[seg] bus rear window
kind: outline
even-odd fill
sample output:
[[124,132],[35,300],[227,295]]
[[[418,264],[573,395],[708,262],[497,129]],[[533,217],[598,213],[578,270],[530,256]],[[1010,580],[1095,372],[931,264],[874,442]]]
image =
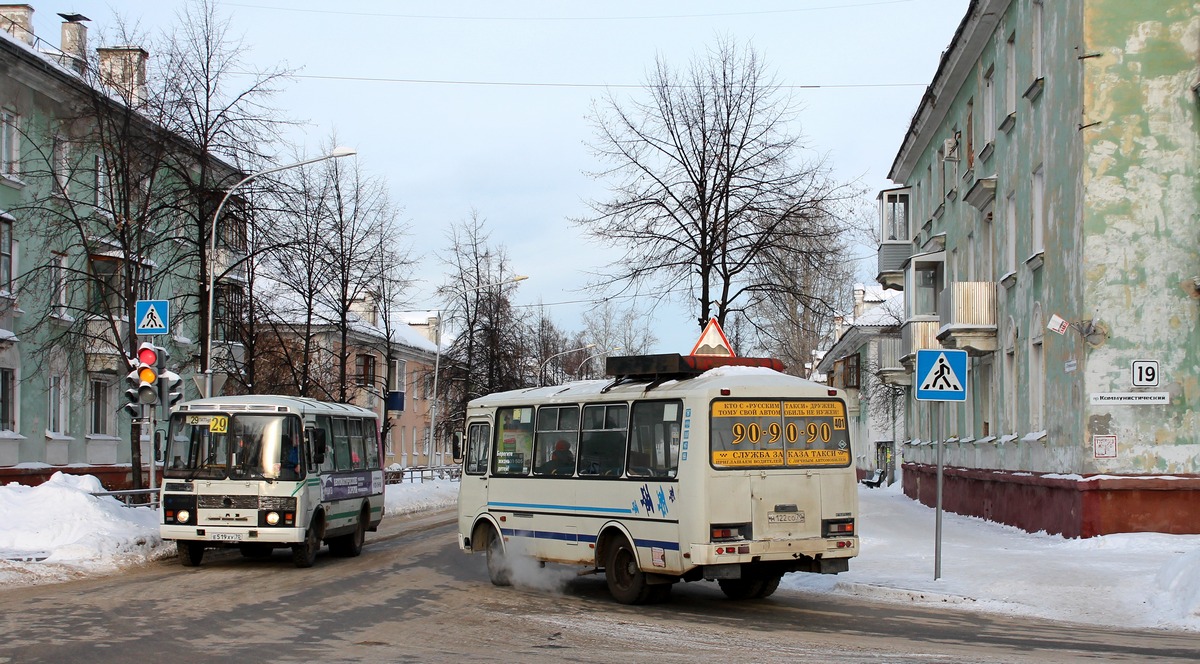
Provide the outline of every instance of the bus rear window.
[[844,467],[850,464],[850,444],[844,404],[841,400],[823,399],[801,400],[761,400],[717,400],[712,403],[710,414],[710,462],[715,468],[810,467]]

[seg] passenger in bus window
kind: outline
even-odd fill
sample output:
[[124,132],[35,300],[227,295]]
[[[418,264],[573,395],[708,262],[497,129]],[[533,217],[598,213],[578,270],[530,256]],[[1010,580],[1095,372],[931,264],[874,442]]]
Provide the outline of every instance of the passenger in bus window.
[[285,460],[282,477],[286,479],[298,479],[301,474],[301,470],[299,448],[299,442],[294,434],[290,437],[286,437],[284,442],[285,446],[284,454]]
[[556,444],[549,460],[539,468],[538,473],[556,475],[574,475],[575,459],[569,444],[566,440],[558,440]]

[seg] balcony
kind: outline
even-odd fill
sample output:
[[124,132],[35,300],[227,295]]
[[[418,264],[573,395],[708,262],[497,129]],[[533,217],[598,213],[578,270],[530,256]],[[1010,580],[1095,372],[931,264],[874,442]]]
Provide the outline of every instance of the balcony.
[[997,295],[997,284],[993,282],[952,282],[943,290],[939,304],[940,327],[937,332],[937,338],[945,348],[966,350],[970,356],[984,355],[997,351],[996,299]]
[[124,374],[129,372],[128,360],[122,349],[127,347],[124,340],[126,328],[122,321],[118,326],[118,335],[114,336],[113,327],[107,319],[99,317],[90,317],[86,324],[86,336],[83,350],[87,372]]
[[903,290],[904,286],[904,267],[912,253],[912,243],[907,241],[885,241],[880,244],[877,257],[878,261],[878,269],[876,281],[886,289]]
[[942,347],[937,338],[939,323],[938,319],[913,319],[905,322],[901,327],[901,353],[900,360],[906,373],[911,373],[915,367],[917,350],[937,349]]
[[902,337],[897,335],[878,336],[878,367],[875,373],[884,384],[895,385],[911,385],[911,377],[901,361],[902,354]]

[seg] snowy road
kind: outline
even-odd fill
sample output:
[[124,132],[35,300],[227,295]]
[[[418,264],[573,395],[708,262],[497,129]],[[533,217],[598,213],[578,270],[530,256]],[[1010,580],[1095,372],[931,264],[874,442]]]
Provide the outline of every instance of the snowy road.
[[900,606],[800,590],[782,591],[765,602],[728,602],[712,584],[683,584],[668,603],[646,608],[614,604],[599,576],[576,578],[571,571],[552,567],[531,573],[523,588],[495,588],[488,582],[482,558],[462,555],[455,547],[450,511],[394,520],[356,559],[331,558],[323,551],[314,569],[296,570],[282,551],[269,561],[248,561],[232,553],[212,554],[201,568],[183,569],[172,560],[157,561],[113,576],[0,591],[0,662],[122,661],[461,661],[469,658],[490,661],[670,662],[717,661],[961,662],[1192,661],[1198,641],[1195,634],[1135,631],[1034,621],[921,606]]

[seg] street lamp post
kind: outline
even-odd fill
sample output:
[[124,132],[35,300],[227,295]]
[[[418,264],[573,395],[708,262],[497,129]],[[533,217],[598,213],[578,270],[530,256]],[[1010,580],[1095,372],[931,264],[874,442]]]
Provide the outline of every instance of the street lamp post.
[[543,385],[542,372],[553,359],[570,353],[588,350],[595,347],[596,343],[589,343],[584,346],[563,351],[552,355],[545,360],[539,367],[537,371],[539,387]]
[[243,185],[261,176],[322,161],[355,155],[357,150],[347,147],[335,147],[329,154],[281,166],[270,168],[248,175],[229,188],[224,195],[214,213],[211,224],[208,263],[206,341],[204,360],[205,388],[205,397],[213,397],[212,346],[213,322],[214,317],[215,263],[217,224],[223,207],[234,192]]
[[579,365],[573,375],[578,378],[582,368],[588,364],[593,359],[602,355],[605,355],[614,351],[621,350],[623,346],[613,346],[613,347],[601,350],[585,358]]
[[[444,450],[439,451],[436,435],[436,427],[438,396],[438,381],[440,370],[440,356],[441,352],[440,331],[442,319],[441,310],[435,310],[437,323],[434,329],[435,359],[433,390],[433,397],[430,412],[430,438],[435,452],[442,456],[441,460],[444,465]],[[498,286],[522,281],[529,278],[525,275],[518,275],[508,279],[455,292],[463,295]]]

